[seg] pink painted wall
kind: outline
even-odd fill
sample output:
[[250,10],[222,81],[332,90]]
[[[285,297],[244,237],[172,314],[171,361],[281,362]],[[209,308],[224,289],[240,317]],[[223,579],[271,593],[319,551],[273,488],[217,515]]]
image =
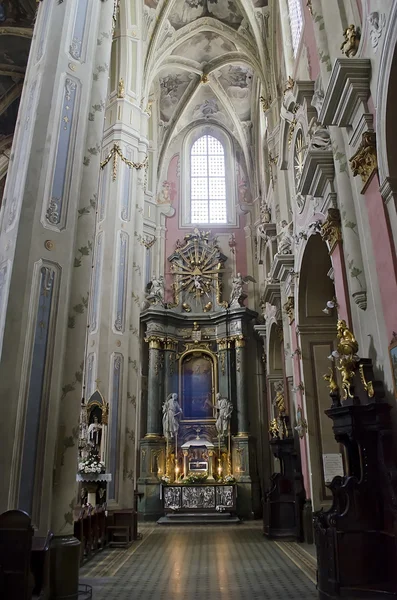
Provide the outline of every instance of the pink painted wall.
[[[167,180],[170,185],[172,205],[175,210],[174,216],[166,218],[165,249],[165,260],[164,269],[166,284],[166,301],[171,301],[171,290],[172,279],[168,258],[173,252],[178,239],[182,240],[190,230],[185,228],[181,229],[179,226],[180,212],[180,206],[181,184],[178,174],[178,166],[179,154],[175,154],[171,159],[168,167],[167,176]],[[244,228],[246,219],[244,215],[239,215],[239,228],[217,227],[212,229],[213,235],[229,234],[234,233],[236,245],[235,248],[236,270],[244,275],[248,273],[247,262],[246,241]],[[231,251],[227,245],[225,248],[224,238],[220,242],[222,252],[228,257]],[[237,180],[238,185],[240,185],[243,171],[240,168]],[[230,258],[226,263],[226,267],[230,265]],[[241,197],[241,186],[238,193]]]
[[379,191],[379,179],[375,176],[365,192],[365,200],[369,223],[378,281],[380,290],[383,311],[386,327],[391,340],[393,331],[397,331],[397,265],[395,248],[384,203]]
[[320,73],[320,67],[319,56],[315,38],[313,21],[313,17],[310,13],[306,2],[303,2],[304,16],[304,20],[303,43],[307,48],[309,67],[309,72],[311,80],[315,81]]

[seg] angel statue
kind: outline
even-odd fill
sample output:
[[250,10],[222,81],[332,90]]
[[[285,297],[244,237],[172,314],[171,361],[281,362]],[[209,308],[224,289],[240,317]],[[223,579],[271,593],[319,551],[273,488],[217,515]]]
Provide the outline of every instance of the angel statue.
[[159,276],[158,278],[154,277],[148,285],[147,288],[146,300],[151,304],[164,304],[164,276]]
[[232,283],[232,289],[230,299],[230,307],[236,307],[243,306],[243,303],[246,297],[247,299],[247,294],[244,293],[243,288],[244,284],[251,282],[256,283],[256,281],[253,277],[248,275],[244,277],[239,273],[237,273],[237,276],[233,278]]
[[168,396],[163,405],[163,434],[166,439],[174,438],[177,434],[179,429],[179,423],[180,415],[182,415],[182,409],[179,404],[178,400],[178,396],[175,392],[168,395]]
[[218,414],[215,425],[219,436],[226,436],[228,433],[229,424],[233,408],[232,402],[228,398],[224,397],[223,398],[219,392],[216,395],[216,400],[215,407],[218,411]]

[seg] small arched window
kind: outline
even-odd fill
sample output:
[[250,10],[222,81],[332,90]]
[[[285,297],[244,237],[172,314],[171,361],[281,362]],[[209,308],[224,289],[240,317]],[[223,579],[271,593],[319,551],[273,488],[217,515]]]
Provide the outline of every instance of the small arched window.
[[191,175],[190,196],[190,211],[191,223],[199,224],[214,223],[227,223],[226,181],[225,178],[225,152],[222,143],[217,139],[210,135],[203,135],[192,144],[190,155],[190,171]]
[[300,41],[303,25],[303,17],[302,13],[301,0],[288,0],[288,6],[290,23],[291,31],[292,42],[294,57],[296,57]]

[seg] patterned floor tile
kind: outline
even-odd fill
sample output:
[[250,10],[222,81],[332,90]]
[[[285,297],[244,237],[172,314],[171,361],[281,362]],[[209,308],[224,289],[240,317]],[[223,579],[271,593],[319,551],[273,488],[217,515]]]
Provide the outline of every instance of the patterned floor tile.
[[258,598],[265,600],[316,600],[317,593],[312,582],[280,549],[276,544],[264,538],[260,527],[255,523],[228,527],[184,526],[167,527],[155,526],[142,528],[143,539],[126,550],[108,550],[97,556],[81,570],[81,582],[93,585],[93,600],[130,600],[134,598],[141,600],[200,600],[214,597],[221,600],[250,600]]

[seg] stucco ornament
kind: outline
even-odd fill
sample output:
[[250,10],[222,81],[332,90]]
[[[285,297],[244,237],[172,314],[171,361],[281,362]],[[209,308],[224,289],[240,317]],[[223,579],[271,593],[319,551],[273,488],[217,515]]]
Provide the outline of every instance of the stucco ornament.
[[314,87],[314,91],[311,103],[311,107],[312,106],[317,110],[317,114],[319,115],[321,111],[324,100],[324,92],[322,84],[321,76],[319,75],[315,82]]
[[266,322],[268,322],[276,319],[277,311],[278,311],[277,306],[273,305],[268,302],[266,302],[264,306],[264,310],[263,314]]
[[308,130],[309,142],[308,146],[309,150],[326,150],[330,149],[331,145],[331,141],[329,132],[327,128],[319,123],[316,119],[312,119],[312,121],[310,122]]
[[282,220],[280,224],[280,230],[276,237],[278,238],[278,247],[277,254],[292,254],[293,248],[294,239],[292,233],[292,222],[288,223],[286,220]]
[[377,51],[379,46],[379,42],[383,32],[386,23],[386,19],[385,14],[375,11],[370,13],[368,17],[369,29],[369,35],[371,40],[371,44],[375,54]]

